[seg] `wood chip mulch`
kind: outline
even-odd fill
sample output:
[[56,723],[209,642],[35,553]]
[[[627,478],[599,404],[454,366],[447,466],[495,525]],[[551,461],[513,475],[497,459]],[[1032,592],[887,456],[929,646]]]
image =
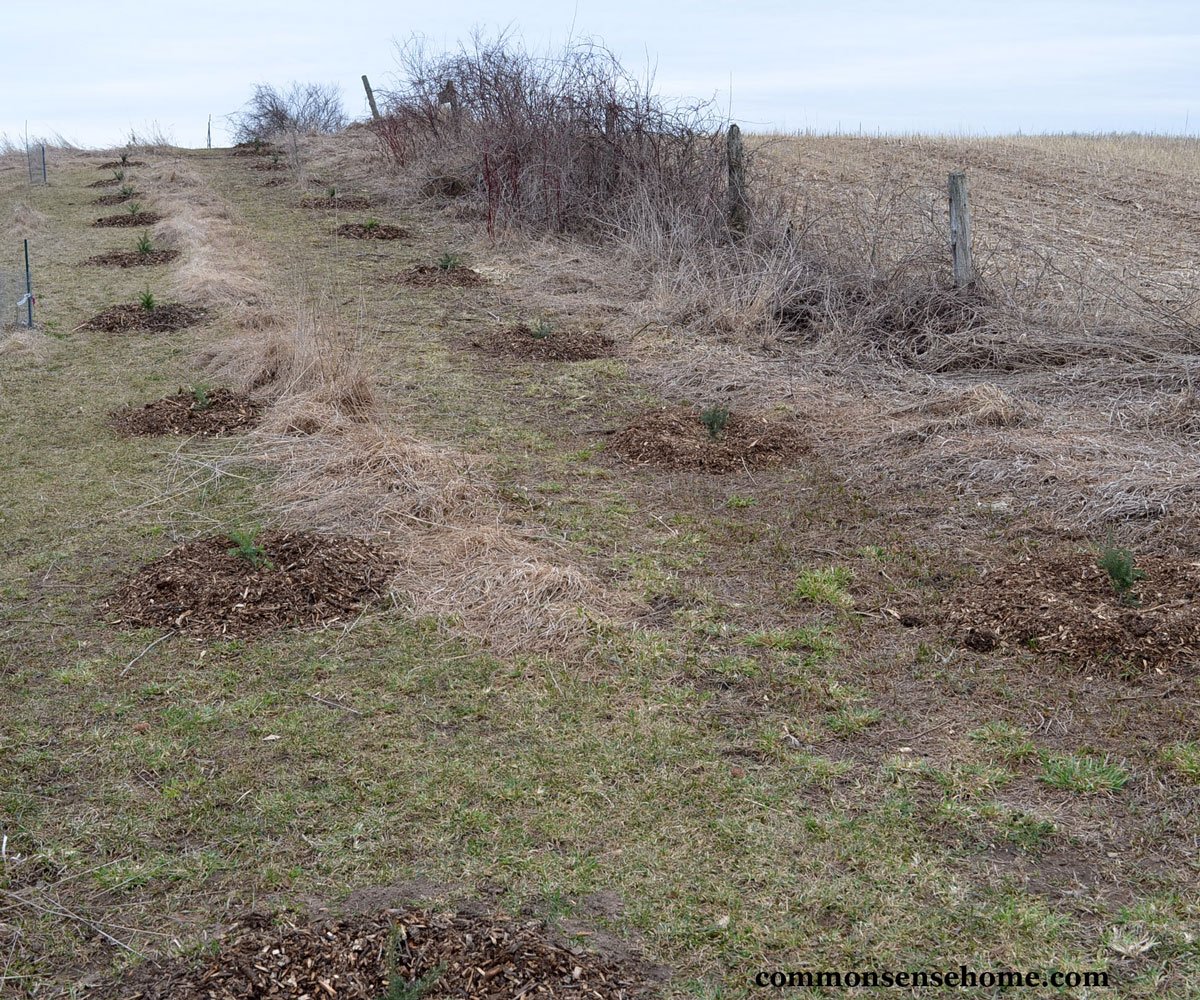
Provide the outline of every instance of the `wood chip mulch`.
[[80,263],[87,265],[127,268],[142,266],[155,266],[169,263],[177,259],[180,255],[180,251],[171,249],[153,251],[144,254],[136,251],[113,251],[90,257]]
[[191,307],[178,304],[160,304],[149,310],[136,303],[113,306],[94,316],[77,328],[86,331],[115,333],[134,332],[171,332],[197,324],[207,316],[207,310],[203,307]]
[[115,187],[124,182],[116,177],[99,180],[86,185],[89,188],[104,188]]
[[535,360],[556,361],[580,361],[612,356],[616,342],[597,331],[568,330],[554,329],[544,336],[536,336],[534,330],[525,323],[507,328],[489,331],[472,339],[471,346],[495,354],[508,355]]
[[253,426],[260,416],[262,406],[245,394],[217,387],[200,394],[192,390],[182,389],[173,395],[138,406],[125,407],[110,414],[116,432],[129,436],[193,436],[216,437]]
[[599,956],[553,943],[539,924],[519,922],[502,917],[438,914],[417,910],[389,911],[372,916],[275,927],[267,917],[251,914],[237,921],[212,955],[134,968],[120,980],[88,994],[98,1000],[377,1000],[390,996],[418,996],[425,1000],[525,1000],[567,998],[574,1000],[630,1000],[651,995],[653,988],[636,970],[625,969]]
[[1136,564],[1147,576],[1133,587],[1134,602],[1122,601],[1094,553],[1077,553],[1064,556],[1034,557],[989,572],[950,597],[944,612],[948,629],[963,645],[981,652],[1024,648],[1058,657],[1084,668],[1111,667],[1143,671],[1195,669],[1200,660],[1200,564],[1159,557],[1138,558]]
[[443,268],[435,264],[424,264],[415,267],[401,275],[398,279],[403,283],[417,287],[474,287],[487,284],[487,279],[471,268],[465,267]]
[[795,424],[731,412],[726,426],[714,439],[701,419],[700,410],[679,406],[649,411],[613,436],[607,449],[636,464],[675,470],[689,470],[720,473],[777,465],[811,454],[812,449],[808,440]]
[[270,160],[253,164],[252,169],[259,171],[283,171],[289,169],[289,165],[282,160]]
[[120,169],[128,167],[141,167],[147,164],[143,161],[131,160],[123,163],[119,160],[109,160],[98,165],[97,169]]
[[361,223],[347,223],[337,227],[336,232],[339,236],[350,239],[371,240],[396,240],[408,237],[410,234],[408,230],[398,226],[381,224],[371,227]]
[[234,550],[236,544],[226,535],[209,536],[183,544],[140,569],[104,603],[102,610],[130,625],[171,629],[188,635],[250,637],[286,628],[316,627],[349,620],[371,605],[384,601],[397,563],[372,544],[354,537],[266,531],[255,540],[264,558],[257,566]]
[[120,227],[149,226],[162,220],[160,213],[148,212],[126,213],[98,218],[91,226],[96,227]]
[[300,207],[311,209],[327,209],[362,210],[370,207],[371,203],[369,199],[363,196],[343,195],[339,195],[332,197],[305,196],[300,201]]
[[91,203],[98,206],[110,206],[124,203],[139,195],[133,194],[128,195],[114,194],[100,196]]

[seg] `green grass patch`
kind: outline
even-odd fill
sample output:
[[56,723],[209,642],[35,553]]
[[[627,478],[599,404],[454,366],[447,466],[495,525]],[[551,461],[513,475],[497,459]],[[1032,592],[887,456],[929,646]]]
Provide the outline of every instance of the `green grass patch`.
[[1106,758],[1066,754],[1052,755],[1044,757],[1040,780],[1052,787],[1063,790],[1086,794],[1118,791],[1129,781],[1129,774],[1124,768]]
[[848,589],[854,577],[850,569],[843,567],[830,567],[806,571],[799,576],[793,586],[790,597],[794,603],[806,602],[824,606],[830,606],[843,608],[853,606],[853,601]]

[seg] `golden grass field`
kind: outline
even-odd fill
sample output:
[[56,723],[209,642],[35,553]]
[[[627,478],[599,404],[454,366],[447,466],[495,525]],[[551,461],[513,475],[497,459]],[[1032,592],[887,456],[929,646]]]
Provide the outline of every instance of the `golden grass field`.
[[[1047,995],[1188,998],[1200,994],[1200,730],[1192,583],[1198,560],[1196,347],[1200,148],[1195,141],[1144,137],[757,137],[761,158],[816,234],[890,268],[940,238],[946,172],[968,171],[978,259],[997,302],[1023,301],[1022,322],[947,335],[916,355],[820,320],[804,333],[705,320],[721,311],[675,279],[579,241],[511,235],[493,242],[456,201],[403,194],[367,135],[302,140],[278,172],[222,150],[139,149],[128,175],[142,203],[165,217],[149,234],[182,255],[173,265],[123,270],[79,266],[84,257],[132,246],[142,230],[90,228],[103,153],[52,150],[49,186],[28,188],[22,159],[0,158],[1,267],[25,235],[33,247],[40,330],[0,340],[0,673],[5,697],[0,723],[0,996],[82,997],[151,962],[210,953],[232,916],[252,909],[303,918],[362,898],[529,915],[578,944],[663,970],[654,990],[674,998],[759,997],[753,974],[768,969],[995,969],[1105,971],[1109,986]],[[397,553],[392,602],[334,627],[244,639],[196,638],[115,621],[100,603],[143,564],[198,536],[263,526],[362,535]],[[800,460],[718,474],[624,463],[606,444],[651,408],[719,403],[800,429],[812,446]],[[246,390],[266,407],[257,430],[216,440],[118,437],[109,412],[200,384]],[[496,356],[475,345],[492,331],[536,322],[613,337],[614,356],[568,363]],[[1108,530],[1149,569],[1138,607],[1058,588],[1063,566],[1092,567]],[[145,293],[211,310],[206,323],[167,335],[79,331],[95,312]],[[1101,625],[1171,639],[1151,660],[1084,647]],[[424,286],[397,279],[450,253],[487,279],[477,287]],[[1010,642],[988,612],[1048,615],[1046,635]],[[301,208],[300,197],[332,186],[373,203],[350,213]],[[410,231],[398,241],[339,239],[336,226],[373,219]],[[963,638],[976,626],[1000,636],[991,650]],[[878,995],[801,989],[788,996]]]

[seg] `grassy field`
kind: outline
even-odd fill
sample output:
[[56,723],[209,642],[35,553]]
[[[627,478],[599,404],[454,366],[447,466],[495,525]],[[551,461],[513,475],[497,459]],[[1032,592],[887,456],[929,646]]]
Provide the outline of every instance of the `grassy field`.
[[[778,351],[704,341],[657,307],[653,290],[582,248],[556,241],[489,244],[450,206],[380,201],[384,182],[351,154],[321,147],[283,179],[227,152],[148,151],[129,173],[164,216],[206,205],[220,240],[195,272],[196,245],[185,240],[183,264],[121,270],[79,266],[88,255],[131,247],[141,229],[90,229],[100,157],[75,153],[53,166],[50,186],[26,189],[20,168],[0,172],[3,219],[25,219],[33,246],[42,335],[6,345],[0,357],[0,672],[6,693],[0,731],[0,996],[87,996],[86,986],[139,962],[203,949],[232,913],[336,908],[354,892],[531,914],[586,942],[669,969],[664,996],[749,997],[761,969],[1106,971],[1109,987],[1047,995],[1186,998],[1200,993],[1197,825],[1200,752],[1195,671],[1074,663],[1027,648],[969,649],[951,635],[944,602],[1017,561],[1093,552],[1097,528],[1049,487],[1028,505],[1000,503],[1026,480],[966,476],[945,458],[957,447],[1028,449],[1025,471],[1052,467],[1056,424],[926,428],[938,454],[873,450],[871,442],[929,419],[930,384],[912,373],[869,389],[849,374],[781,365]],[[211,294],[220,278],[254,285],[255,307],[288,330],[308,317],[371,375],[381,425],[466,475],[479,496],[452,514],[456,530],[484,529],[578,584],[571,642],[525,617],[447,608],[419,580],[395,603],[332,629],[248,639],[194,639],[121,624],[100,603],[142,564],[199,535],[264,525],[336,527],[340,509],[299,499],[284,473],[236,443],[117,437],[107,414],[209,379],[196,359],[233,338],[255,338],[235,295]],[[666,402],[704,403],[725,383],[732,404],[798,422],[815,445],[804,461],[720,475],[626,465],[605,448],[612,433]],[[1045,169],[1113,176],[1138,209],[1151,268],[1195,269],[1158,231],[1181,206],[1153,204],[1165,170],[1187,175],[1195,153],[1145,162],[1106,143],[1026,140],[886,146],[892,168],[942,176],[947,162],[1004,176],[1018,144]],[[612,333],[615,356],[565,364],[497,357],[473,346],[488,330],[540,320]],[[208,288],[211,319],[176,334],[103,334],[76,329],[92,314],[150,290],[163,302]],[[884,144],[813,138],[778,151],[803,184],[832,167],[865,184]],[[346,524],[409,550],[410,576],[443,564],[441,536],[403,521],[346,515]],[[479,288],[411,287],[394,276],[447,254],[460,255],[490,282]],[[1088,413],[1095,436],[1114,425],[1077,391],[1028,393],[1029,372],[1002,387],[1048,414]],[[1198,558],[1185,503],[1145,542],[1184,565]],[[299,207],[299,195],[328,185],[373,195],[371,210],[335,214]],[[341,240],[333,227],[373,218],[411,231],[397,242]],[[1048,231],[1079,204],[1072,189],[1038,186]],[[981,211],[1028,196],[1028,177],[980,185]],[[874,994],[814,989],[793,996]]]

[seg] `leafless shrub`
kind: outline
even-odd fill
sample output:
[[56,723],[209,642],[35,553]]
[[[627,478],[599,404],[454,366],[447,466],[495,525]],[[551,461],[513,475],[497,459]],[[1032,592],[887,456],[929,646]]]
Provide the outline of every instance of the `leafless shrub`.
[[425,192],[476,199],[491,235],[508,227],[592,235],[623,233],[648,214],[650,225],[666,226],[670,218],[682,212],[712,228],[719,226],[724,167],[718,120],[707,103],[671,106],[653,93],[652,80],[639,80],[626,71],[611,52],[596,44],[575,45],[556,55],[537,57],[504,35],[492,41],[478,37],[455,53],[432,55],[417,41],[400,49],[402,78],[397,89],[384,95],[384,117],[372,126],[394,163],[407,169]]
[[342,102],[340,89],[334,84],[305,83],[293,82],[284,90],[265,84],[256,85],[251,98],[242,110],[227,117],[233,128],[233,140],[238,143],[269,140],[281,133],[290,132],[328,134],[338,131],[346,125],[347,119]]

